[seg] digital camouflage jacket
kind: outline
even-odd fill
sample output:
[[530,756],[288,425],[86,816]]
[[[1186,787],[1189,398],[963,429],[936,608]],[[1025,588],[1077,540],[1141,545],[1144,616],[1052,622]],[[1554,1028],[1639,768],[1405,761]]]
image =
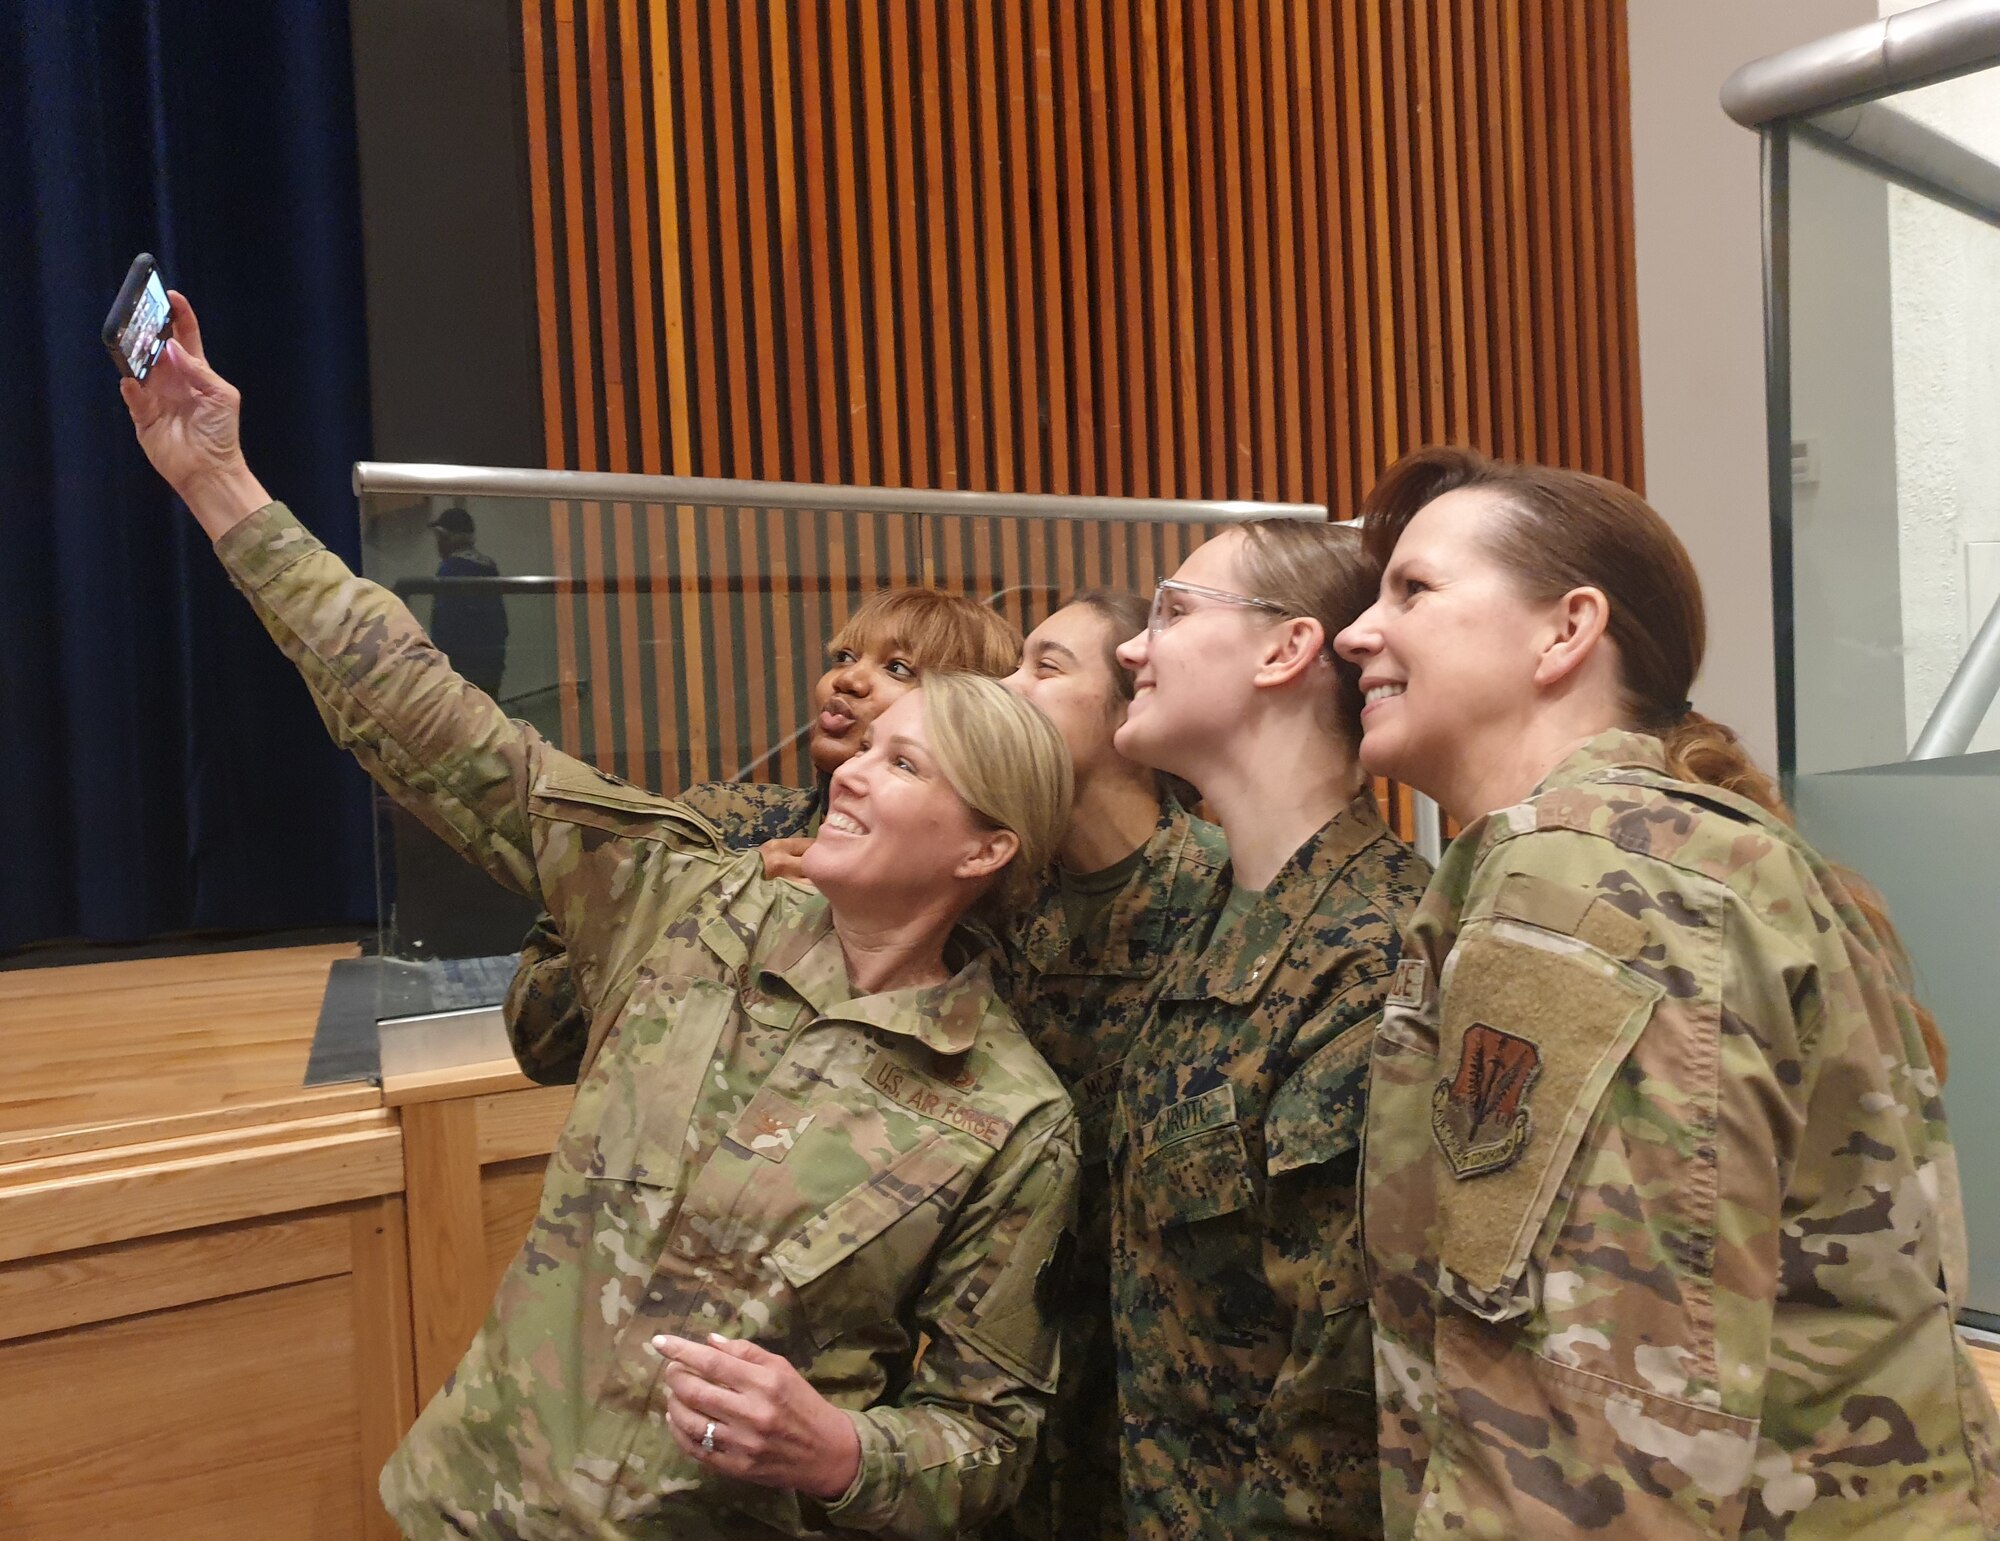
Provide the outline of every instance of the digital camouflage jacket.
[[1398,926],[1413,913],[1429,869],[1386,829],[1365,793],[1306,842],[1237,925],[1217,929],[1230,884],[1218,870],[1206,912],[1180,936],[1155,1013],[1131,1043],[1112,1138],[1114,1319],[1123,1394],[1123,1459],[1127,1517],[1134,1537],[1378,1536],[1380,1530],[1374,1407],[1355,1189],[1370,1045],[1398,958]]
[[[515,973],[509,984],[502,1015],[516,1059],[528,1076],[544,1084],[568,1084],[576,1081],[589,1032],[589,1015],[578,995],[567,950],[551,915],[539,915],[524,938]],[[814,832],[825,807],[825,789],[754,783],[706,782],[687,788],[677,799],[658,799],[663,810],[671,801],[702,816],[731,850],[754,850],[770,840]]]
[[1103,933],[1073,938],[1057,881],[1049,874],[1006,938],[1000,986],[1024,1030],[1071,1092],[1079,1119],[1082,1155],[1075,1251],[1061,1324],[1061,1378],[1029,1480],[1018,1505],[992,1532],[1027,1540],[1120,1541],[1127,1535],[1120,1485],[1116,1360],[1110,1325],[1110,1228],[1109,1138],[1127,1044],[1147,1016],[1179,940],[1204,917],[1228,852],[1220,830],[1168,803],[1134,874],[1106,909]]
[[1451,846],[1417,917],[1376,1049],[1365,1180],[1388,1535],[1398,1538],[1964,1538],[2000,1534],[1991,1408],[1953,1329],[1966,1266],[1958,1177],[1938,1088],[1903,982],[1842,877],[1778,820],[1727,791],[1668,780],[1657,739],[1612,731],[1568,757],[1528,801],[1477,820]]
[[[593,1024],[574,1109],[549,1165],[539,1213],[468,1355],[407,1436],[382,1477],[383,1501],[413,1538],[744,1538],[859,1530],[910,1538],[948,1535],[996,1516],[1021,1485],[1054,1374],[1058,1335],[1042,1300],[1056,1240],[1071,1222],[1076,1156],[1068,1097],[1005,1013],[979,960],[942,985],[853,998],[825,900],[798,885],[764,879],[758,854],[731,855],[709,826],[556,751],[456,676],[393,595],[354,576],[276,504],[217,543],[226,567],[309,685],[333,736],[432,829],[504,883],[545,904],[565,938]],[[661,1361],[648,1344],[660,1332],[744,1336],[785,1357],[854,1421],[863,1454],[854,1485],[832,1506],[721,1478],[681,1454],[662,1410]]]

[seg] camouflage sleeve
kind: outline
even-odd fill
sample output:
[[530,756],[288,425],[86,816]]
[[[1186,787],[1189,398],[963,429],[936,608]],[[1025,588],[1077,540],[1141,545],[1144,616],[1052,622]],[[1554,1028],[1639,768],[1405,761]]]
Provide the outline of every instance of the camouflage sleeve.
[[544,1085],[569,1084],[578,1080],[591,1022],[579,993],[566,946],[552,916],[544,912],[533,922],[521,945],[519,959],[503,1005],[503,1018],[515,1059],[527,1076]]
[[1277,1090],[1266,1113],[1267,1219],[1264,1268],[1273,1292],[1293,1313],[1292,1344],[1258,1425],[1258,1462],[1239,1490],[1240,1534],[1373,1537],[1380,1534],[1372,1359],[1356,1193],[1370,1051],[1390,973],[1384,971],[1353,982],[1302,1038],[1319,1045]]
[[[1442,979],[1431,1139],[1439,1297],[1434,1384],[1403,1381],[1396,1395],[1434,1398],[1441,1434],[1425,1473],[1417,1533],[1547,1534],[1552,1526],[1620,1538],[1736,1537],[1744,1526],[1771,1358],[1779,1224],[1806,1097],[1793,992],[1810,960],[1717,880],[1581,832],[1550,828],[1500,841],[1472,876],[1463,922]],[[1381,1367],[1396,1387],[1394,1346]]]
[[940,1248],[916,1311],[928,1340],[911,1381],[895,1403],[852,1414],[861,1440],[862,1463],[850,1491],[825,1511],[829,1524],[915,1540],[970,1532],[1011,1506],[1027,1476],[1046,1405],[1057,1378],[1057,1317],[1052,1309],[1075,1216],[1077,1157],[1075,1119],[1064,1102],[1017,1128]]
[[810,833],[819,803],[816,790],[761,783],[739,782],[703,782],[688,787],[677,795],[677,800],[706,818],[732,850],[756,849],[771,840]]
[[[543,782],[581,796],[610,780],[551,746],[529,725],[509,720],[491,699],[457,674],[405,606],[387,589],[356,576],[281,504],[271,504],[232,529],[216,545],[217,555],[282,651],[298,668],[330,733],[385,789],[455,850],[513,891],[542,900],[571,948],[606,954],[620,936],[620,912],[603,897],[620,890],[614,874],[597,868],[630,861],[617,842],[579,841],[567,828],[530,819],[530,799]],[[692,816],[680,822],[687,849],[714,851],[713,833]],[[673,805],[627,788],[656,811]]]
[[[590,1036],[591,1018],[580,991],[564,939],[553,917],[545,913],[537,918],[522,941],[519,960],[503,1006],[503,1018],[514,1054],[525,1074],[543,1084],[568,1084],[576,1081]],[[707,782],[688,787],[671,799],[671,806],[699,814],[733,851],[755,849],[771,839],[808,832],[819,800],[815,790],[756,783]]]

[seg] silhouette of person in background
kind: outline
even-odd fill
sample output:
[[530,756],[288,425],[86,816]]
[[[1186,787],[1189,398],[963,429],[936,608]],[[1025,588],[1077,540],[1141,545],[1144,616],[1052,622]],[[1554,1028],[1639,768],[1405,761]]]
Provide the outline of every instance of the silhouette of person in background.
[[[503,598],[498,589],[453,587],[436,595],[429,632],[432,640],[459,673],[497,701],[505,668],[508,633],[508,621]],[[440,513],[431,525],[440,558],[437,578],[494,578],[500,574],[496,561],[477,549],[474,519],[464,507],[451,507]]]

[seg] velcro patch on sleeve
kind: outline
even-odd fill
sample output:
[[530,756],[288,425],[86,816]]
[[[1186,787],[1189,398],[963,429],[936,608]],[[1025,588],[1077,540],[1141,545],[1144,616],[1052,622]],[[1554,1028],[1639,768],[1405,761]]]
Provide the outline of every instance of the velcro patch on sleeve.
[[1438,1063],[1446,1072],[1433,1088],[1433,1132],[1440,1154],[1456,1180],[1439,1185],[1442,1262],[1480,1295],[1513,1288],[1598,1105],[1664,992],[1657,983],[1568,938],[1501,918],[1473,929],[1462,939],[1442,1003]]

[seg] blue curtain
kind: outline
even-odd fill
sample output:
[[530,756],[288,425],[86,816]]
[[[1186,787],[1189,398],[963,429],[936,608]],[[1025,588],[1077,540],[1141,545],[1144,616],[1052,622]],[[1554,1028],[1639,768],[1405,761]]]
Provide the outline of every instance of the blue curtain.
[[276,929],[370,919],[374,897],[368,808],[361,774],[329,743],[296,678],[225,581],[204,537],[138,452],[98,330],[132,255],[146,249],[198,308],[211,361],[245,393],[245,444],[252,467],[328,544],[352,560],[359,540],[348,466],[367,455],[369,432],[354,106],[346,4],[295,0],[0,0],[0,298],[8,382],[0,420],[0,950],[55,937],[121,942],[190,931]]

